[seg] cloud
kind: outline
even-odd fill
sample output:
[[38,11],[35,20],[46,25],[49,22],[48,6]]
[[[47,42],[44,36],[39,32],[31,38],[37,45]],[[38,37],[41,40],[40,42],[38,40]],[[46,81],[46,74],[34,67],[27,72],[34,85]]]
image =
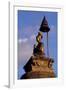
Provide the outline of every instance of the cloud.
[[26,63],[29,59],[31,57],[32,53],[33,46],[32,43],[25,39],[23,40],[19,40],[18,45],[18,64],[21,65],[21,63],[23,67],[25,65],[23,64],[27,64]]
[[36,35],[34,34],[32,35],[27,38],[20,38],[18,39],[18,43],[22,43],[31,42],[35,41],[36,37]]
[[18,42],[20,43],[24,42],[25,44],[28,40],[28,38],[23,38],[25,39],[19,39]]

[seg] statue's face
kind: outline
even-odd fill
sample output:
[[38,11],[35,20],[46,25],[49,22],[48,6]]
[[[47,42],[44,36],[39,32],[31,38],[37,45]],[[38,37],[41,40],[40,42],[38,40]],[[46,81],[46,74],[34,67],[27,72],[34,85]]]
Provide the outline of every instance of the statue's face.
[[41,38],[41,34],[38,38],[39,38],[39,42],[41,42],[42,36]]
[[42,33],[38,32],[38,34],[36,38],[36,40],[38,43],[41,42],[42,37],[43,39]]

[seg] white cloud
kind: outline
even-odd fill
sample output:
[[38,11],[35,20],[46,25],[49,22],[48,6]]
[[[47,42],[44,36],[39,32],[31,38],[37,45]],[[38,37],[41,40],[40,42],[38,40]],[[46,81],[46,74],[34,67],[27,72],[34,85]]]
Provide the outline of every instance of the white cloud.
[[28,61],[32,54],[32,51],[33,47],[31,43],[28,42],[30,41],[24,42],[21,40],[19,44],[18,42],[18,60],[19,66],[21,63],[23,67],[25,63],[26,65],[27,60]]
[[33,35],[32,35],[28,38],[22,38],[24,39],[20,38],[18,41],[18,43],[25,43],[29,41],[30,43],[31,40],[35,40],[36,36],[34,33]]
[[20,43],[24,42],[22,43],[26,43],[28,40],[28,38],[23,38],[25,39],[19,39],[18,42]]

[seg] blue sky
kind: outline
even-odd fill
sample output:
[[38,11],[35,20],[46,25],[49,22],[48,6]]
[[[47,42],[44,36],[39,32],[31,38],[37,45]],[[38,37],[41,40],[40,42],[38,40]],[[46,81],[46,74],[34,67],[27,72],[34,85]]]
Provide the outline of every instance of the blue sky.
[[[22,77],[20,76],[25,73],[23,69],[23,67],[29,59],[32,54],[33,46],[36,42],[36,41],[35,39],[37,34],[38,34],[41,23],[44,16],[47,18],[50,29],[49,36],[49,53],[50,57],[54,59],[54,62],[53,67],[57,77],[57,12],[48,12],[34,11],[26,11],[18,10],[18,78]],[[44,34],[43,32],[43,39],[45,51],[45,52],[47,56],[46,41],[46,33]]]

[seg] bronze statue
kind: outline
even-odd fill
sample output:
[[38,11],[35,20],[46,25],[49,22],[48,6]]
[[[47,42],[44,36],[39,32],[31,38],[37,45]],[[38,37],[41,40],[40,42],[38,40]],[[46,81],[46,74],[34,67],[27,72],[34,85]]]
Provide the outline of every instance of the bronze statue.
[[42,32],[38,32],[38,35],[36,37],[37,45],[34,45],[34,47],[33,54],[36,55],[43,55],[44,53],[44,46],[42,42],[41,41],[43,37],[42,34]]

